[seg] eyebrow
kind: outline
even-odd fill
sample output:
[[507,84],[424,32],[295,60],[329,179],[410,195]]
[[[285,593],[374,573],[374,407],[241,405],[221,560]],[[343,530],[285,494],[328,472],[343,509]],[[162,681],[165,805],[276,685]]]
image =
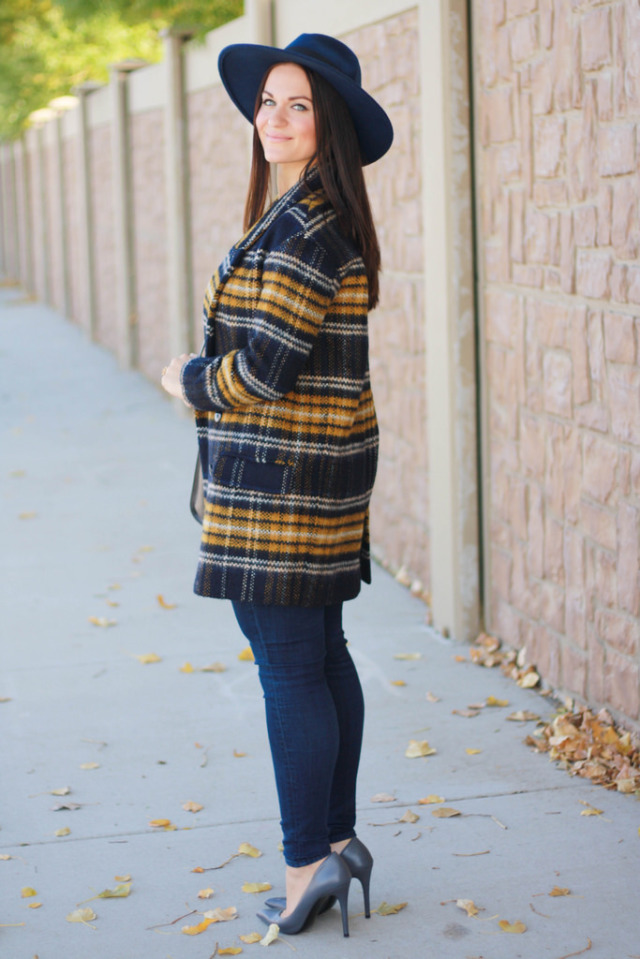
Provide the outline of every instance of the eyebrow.
[[[296,100],[305,99],[312,103],[311,98],[307,96],[303,95],[288,97],[288,101]],[[266,89],[263,90],[263,94],[266,94],[272,97],[275,95]]]

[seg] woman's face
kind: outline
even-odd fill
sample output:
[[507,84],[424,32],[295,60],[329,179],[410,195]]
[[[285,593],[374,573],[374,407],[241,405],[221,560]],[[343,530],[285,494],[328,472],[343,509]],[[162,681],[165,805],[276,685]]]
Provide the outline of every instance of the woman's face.
[[278,164],[279,185],[287,189],[297,181],[307,163],[316,154],[316,138],[315,121],[310,84],[305,71],[297,64],[285,63],[274,67],[268,75],[255,122],[266,160],[271,163]]

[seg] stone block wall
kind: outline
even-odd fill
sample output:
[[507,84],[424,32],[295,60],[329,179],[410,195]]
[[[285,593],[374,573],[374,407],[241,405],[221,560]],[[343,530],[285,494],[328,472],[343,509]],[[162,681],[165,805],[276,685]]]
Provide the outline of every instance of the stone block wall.
[[114,320],[117,284],[115,252],[115,231],[113,193],[112,130],[107,123],[90,130],[90,159],[92,198],[93,230],[93,242],[95,265],[96,332],[97,340],[115,352],[117,348],[117,331]]
[[640,8],[635,0],[474,0],[476,101],[478,106],[477,187],[479,202],[487,468],[488,616],[490,628],[511,644],[522,647],[552,685],[582,699],[605,705],[635,721],[640,717],[640,204]]

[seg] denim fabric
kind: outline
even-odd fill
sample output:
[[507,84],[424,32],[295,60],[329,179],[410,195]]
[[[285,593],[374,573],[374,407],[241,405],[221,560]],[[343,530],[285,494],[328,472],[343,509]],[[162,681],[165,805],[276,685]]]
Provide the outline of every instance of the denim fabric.
[[347,647],[342,625],[342,604],[316,607],[290,607],[266,606],[233,601],[233,608],[241,629],[251,644],[264,694],[268,732],[280,807],[285,861],[288,865],[298,867],[317,861],[330,853],[330,843],[354,837],[356,780],[361,748],[364,713],[364,703],[359,679]]

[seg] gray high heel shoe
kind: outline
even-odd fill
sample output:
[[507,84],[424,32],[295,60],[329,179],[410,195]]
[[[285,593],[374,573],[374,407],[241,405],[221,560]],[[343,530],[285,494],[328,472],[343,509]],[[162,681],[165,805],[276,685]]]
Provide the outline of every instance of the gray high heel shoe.
[[293,935],[301,932],[311,924],[328,897],[335,897],[340,903],[344,938],[349,936],[348,919],[348,896],[351,874],[348,867],[342,857],[336,853],[331,853],[315,872],[305,892],[293,912],[287,917],[280,916],[284,906],[277,908],[265,908],[256,914],[266,924],[276,923],[282,933]]
[[[373,864],[373,858],[367,848],[358,838],[354,836],[339,855],[346,863],[352,876],[361,882],[363,893],[366,918],[370,918],[370,898],[369,894],[370,880]],[[286,907],[286,901],[285,897],[274,897],[265,901],[265,906],[282,910]],[[334,896],[330,896],[318,909],[318,914],[325,912],[333,906],[336,900]]]

